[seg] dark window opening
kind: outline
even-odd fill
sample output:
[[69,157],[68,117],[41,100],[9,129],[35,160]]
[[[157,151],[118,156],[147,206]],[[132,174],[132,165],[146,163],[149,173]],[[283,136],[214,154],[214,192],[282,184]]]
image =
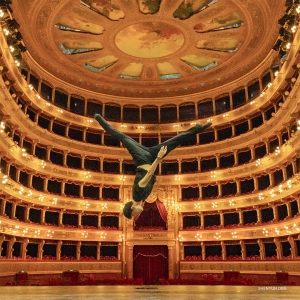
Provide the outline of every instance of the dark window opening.
[[238,136],[244,133],[248,132],[249,128],[249,126],[248,121],[245,121],[239,124],[235,125],[235,135]]
[[83,99],[78,98],[71,96],[70,101],[70,111],[80,115],[84,115],[84,109],[85,103]]
[[177,122],[177,107],[173,106],[175,107],[161,107],[161,118],[160,122],[162,123],[166,123]]
[[162,175],[166,175],[177,174],[179,173],[179,167],[178,162],[171,162],[163,161],[162,166]]
[[246,103],[246,98],[245,89],[242,89],[238,91],[233,93],[232,95],[233,109],[234,109],[243,105]]
[[213,186],[209,185],[209,186],[202,187],[202,193],[203,199],[211,198],[215,198],[218,197],[218,186]]
[[60,91],[56,90],[55,91],[55,96],[54,101],[55,105],[56,105],[62,108],[67,109],[68,103],[68,95]]
[[196,115],[195,108],[195,104],[186,104],[179,106],[179,121],[184,121],[195,120]]
[[182,197],[181,195],[183,202],[184,200],[193,199],[199,199],[199,188],[197,187],[185,187],[187,188],[183,188],[181,189]]
[[253,192],[255,187],[254,182],[255,181],[251,178],[252,179],[248,179],[241,181],[240,182],[241,194],[245,194]]
[[214,157],[210,159],[203,159],[200,161],[200,165],[201,169],[202,172],[216,169],[217,165],[217,162],[215,157]]
[[256,82],[252,84],[249,86],[248,87],[248,95],[249,99],[252,99],[258,97],[260,94],[260,88],[259,81],[256,81]]
[[52,99],[52,87],[49,86],[43,82],[41,84],[41,91],[40,93],[42,98],[48,101],[51,101]]
[[65,136],[66,134],[66,125],[59,124],[54,122],[52,127],[52,131],[56,134],[60,135],[61,136]]
[[79,141],[83,141],[83,129],[74,128],[70,127],[68,133],[68,135],[71,139]]
[[220,156],[220,168],[226,168],[234,166],[235,162],[235,158],[233,154],[226,156]]
[[252,128],[257,128],[263,124],[263,118],[261,114],[251,119],[251,124]]
[[66,196],[68,196],[79,197],[80,189],[80,185],[77,185],[73,183],[65,183],[65,188],[64,192]]
[[50,161],[54,164],[61,165],[61,166],[63,165],[64,157],[63,153],[61,153],[51,150],[50,153]]
[[250,211],[246,211],[242,212],[244,221],[244,224],[242,225],[247,225],[256,223],[258,220],[257,212],[256,210],[252,210]]
[[214,114],[213,111],[213,104],[212,100],[207,101],[198,103],[198,117],[199,119],[211,116]]
[[204,218],[204,227],[206,228],[212,226],[220,226],[220,215],[218,214],[216,215],[205,215]]
[[227,196],[235,195],[237,193],[237,189],[236,182],[230,183],[232,182],[229,182],[225,184],[221,184],[221,190],[222,196],[226,197]]
[[84,187],[83,185],[83,197],[85,198],[97,200],[99,199],[99,191],[100,191],[99,187],[95,186],[89,186],[85,185]]
[[251,154],[251,150],[246,150],[248,151],[238,152],[238,165],[240,165],[250,162],[252,158]]
[[262,190],[267,189],[270,185],[270,180],[269,175],[262,175],[262,176],[258,178],[258,190]]
[[155,124],[159,123],[158,114],[158,108],[156,107],[143,107],[141,111],[141,113],[142,123],[146,123]]
[[123,109],[123,122],[130,123],[139,123],[140,121],[140,111],[138,107],[128,107],[124,106]]
[[77,169],[81,169],[82,158],[77,156],[73,156],[70,154],[71,155],[67,155],[67,159],[66,162],[68,167]]
[[102,198],[105,199],[109,199],[117,201],[119,200],[119,189],[117,188],[108,188],[104,187],[102,190]]
[[101,114],[102,114],[102,110],[103,106],[101,103],[99,103],[88,101],[87,104],[87,116],[93,118],[96,113]]
[[100,171],[100,161],[96,159],[92,159],[86,158],[84,160],[84,169],[87,170],[98,172]]
[[230,110],[230,99],[229,95],[227,96],[225,96],[216,100],[215,101],[216,111],[216,115],[221,114],[225,112]]
[[104,115],[105,119],[112,121],[119,122],[121,121],[121,107],[119,106],[114,105],[110,105],[106,104],[104,107]]
[[218,140],[219,140],[222,141],[220,140],[230,139],[228,138],[232,137],[232,127],[228,127],[228,128],[221,129],[217,131],[217,136]]
[[200,216],[199,215],[195,215],[191,216],[189,215],[187,216],[183,216],[183,229],[199,229],[199,228],[201,224],[200,220]]
[[182,174],[189,173],[197,172],[198,170],[198,161],[196,160],[194,161],[183,161],[181,164],[181,172]]
[[272,221],[274,218],[273,208],[264,208],[266,209],[261,209],[262,221],[264,223],[266,223]]
[[59,220],[59,213],[57,212],[47,211],[46,209],[45,216],[45,223],[48,224],[56,226],[60,225],[58,224]]

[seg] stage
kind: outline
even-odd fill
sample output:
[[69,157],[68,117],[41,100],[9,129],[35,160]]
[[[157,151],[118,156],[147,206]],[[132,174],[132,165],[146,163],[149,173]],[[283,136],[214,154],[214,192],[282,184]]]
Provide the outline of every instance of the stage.
[[175,286],[168,286],[54,286],[1,286],[0,300],[31,300],[35,299],[52,300],[97,300],[101,299],[126,300],[162,300],[189,300],[193,299],[212,300],[252,300],[263,299],[298,300],[300,293],[300,287],[290,286]]

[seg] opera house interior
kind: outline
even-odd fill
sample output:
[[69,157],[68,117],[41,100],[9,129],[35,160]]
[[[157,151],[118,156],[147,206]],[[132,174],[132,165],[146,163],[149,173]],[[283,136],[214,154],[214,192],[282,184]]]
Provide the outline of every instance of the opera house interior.
[[[300,285],[300,128],[300,59],[299,0],[36,0],[0,0],[0,235],[0,285],[191,285]],[[132,199],[132,187],[136,170],[131,156],[121,143],[105,131],[93,117],[99,113],[115,128],[147,147],[159,144],[198,123],[212,122],[211,126],[174,150],[160,162],[155,172],[156,182],[150,195],[143,204],[144,210],[136,217],[127,220],[122,213],[125,204]]]

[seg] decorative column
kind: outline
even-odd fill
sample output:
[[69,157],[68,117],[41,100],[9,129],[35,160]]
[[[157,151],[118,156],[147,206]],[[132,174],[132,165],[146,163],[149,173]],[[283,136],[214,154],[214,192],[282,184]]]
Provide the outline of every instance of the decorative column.
[[85,159],[86,155],[85,154],[81,154],[81,169],[84,170],[85,169],[84,166]]
[[272,174],[269,174],[270,186],[273,187],[274,187],[274,173],[270,173]]
[[225,246],[224,241],[221,241],[221,247],[222,251],[221,249],[222,256],[222,260],[224,260],[225,261],[227,257],[226,250],[226,244]]
[[11,219],[15,220],[16,219],[16,215],[15,217],[16,213],[16,209],[17,203],[16,202],[12,202],[12,208],[11,215]]
[[221,198],[222,196],[222,190],[220,182],[216,182],[216,183],[218,187],[218,198]]
[[198,170],[198,172],[201,172],[201,158],[199,155],[197,158]]
[[246,260],[246,253],[245,244],[244,240],[240,240],[239,245],[240,243],[241,248],[241,252],[242,260]]
[[79,211],[78,214],[78,228],[82,228],[82,211]]
[[200,228],[203,229],[204,229],[204,213],[202,212],[200,212],[200,226],[201,224]]
[[241,195],[241,184],[240,180],[236,179],[236,186],[237,188],[236,195]]
[[100,256],[101,250],[100,252],[101,248],[101,242],[98,242],[97,245],[97,255],[96,260],[99,261],[100,261]]
[[204,242],[201,242],[202,257],[202,260],[205,261],[206,259],[205,245]]
[[47,192],[48,184],[48,182],[49,178],[44,178],[43,181],[43,192]]
[[203,198],[203,193],[201,184],[198,184],[199,194],[199,200],[202,200]]
[[241,209],[238,210],[239,216],[239,225],[242,226],[244,225],[244,217],[243,213]]
[[97,225],[99,230],[101,230],[101,222],[102,212],[99,212],[98,215],[98,224]]
[[258,178],[256,176],[252,175],[251,178],[252,176],[254,184],[254,188],[253,192],[257,192],[258,190],[259,185],[258,182]]
[[5,213],[5,209],[6,203],[7,201],[4,199],[2,199],[0,207],[0,215],[2,215],[2,217]]
[[86,142],[86,134],[87,130],[85,126],[83,130],[83,142]]
[[66,167],[67,167],[67,155],[69,151],[68,150],[64,150],[63,153],[63,166]]
[[45,240],[41,240],[38,245],[38,259],[41,260],[43,259],[43,254],[44,250],[43,249],[45,242]]
[[178,167],[178,174],[181,174],[182,170],[182,165],[181,167],[182,159],[180,158],[177,159]]
[[174,279],[174,255],[173,246],[168,246],[168,257],[169,273],[169,279]]
[[220,154],[216,153],[218,154],[215,154],[216,160],[216,169],[219,169],[220,167]]
[[59,211],[58,225],[60,228],[63,224],[63,210]]
[[33,174],[31,173],[29,174],[28,175],[28,188],[32,188],[32,184]]
[[235,137],[236,135],[236,129],[234,125],[234,123],[230,122],[230,123],[232,130],[232,137]]
[[274,242],[276,246],[277,258],[278,260],[282,260],[282,244],[280,242],[278,237],[276,237],[275,239],[274,237]]
[[118,220],[118,230],[122,230],[122,213],[119,213]]
[[61,183],[61,196],[65,196],[65,186],[66,180],[63,180]]
[[65,133],[65,137],[68,137],[70,127],[70,123],[68,123],[66,124]]
[[277,207],[275,204],[273,207],[272,205],[273,212],[273,216],[274,216],[273,220],[276,221],[278,221],[278,212]]
[[259,253],[260,251],[260,260],[265,260],[265,248],[264,244],[261,239],[258,239],[258,244],[260,248]]
[[79,197],[82,198],[83,198],[83,192],[84,186],[82,182],[79,186]]
[[292,214],[291,203],[290,202],[286,202],[287,212],[287,218],[292,218]]
[[219,211],[220,215],[220,226],[224,228],[224,213],[221,212],[223,211]]
[[128,275],[127,277],[131,279],[132,277],[133,279],[133,246],[128,246],[128,250],[127,263],[127,275]]
[[293,236],[288,236],[288,242],[290,243],[291,247],[290,249],[292,258],[293,260],[297,258],[297,254],[295,241]]
[[62,241],[58,241],[56,248],[56,260],[59,261],[61,257],[61,253]]
[[254,208],[256,209],[257,215],[257,224],[261,224],[262,222],[262,215],[261,211],[259,207]]
[[81,255],[81,241],[78,241],[76,245],[76,260],[78,260],[79,262]]
[[13,246],[16,240],[16,239],[17,238],[13,237],[8,241],[7,248],[7,259],[12,259],[13,253]]
[[24,261],[26,259],[27,251],[27,245],[29,244],[29,240],[27,237],[23,242],[22,244],[21,242],[21,257]]
[[255,159],[255,149],[253,145],[250,146],[251,157],[251,161],[254,161]]
[[50,156],[52,148],[52,146],[48,145],[47,144],[46,153],[46,161],[50,162]]
[[183,230],[183,216],[181,212],[179,212],[178,215],[178,226],[179,228],[177,229],[182,230]]
[[2,249],[3,251],[2,245],[5,239],[5,237],[6,236],[2,235],[0,237],[0,256],[1,258]]
[[29,218],[30,208],[28,204],[26,207],[25,205],[24,218],[24,222],[29,223],[30,222]]

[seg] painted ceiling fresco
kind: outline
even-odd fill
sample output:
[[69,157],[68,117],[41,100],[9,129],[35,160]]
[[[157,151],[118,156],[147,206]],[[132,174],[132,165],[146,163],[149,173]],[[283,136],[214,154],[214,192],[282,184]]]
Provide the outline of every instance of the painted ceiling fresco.
[[[143,67],[148,62],[138,62],[134,59],[139,58],[149,59],[166,57],[177,52],[185,44],[185,37],[179,25],[182,20],[187,19],[196,14],[201,15],[201,12],[217,3],[217,0],[188,0],[183,2],[174,10],[173,15],[174,21],[178,18],[174,25],[169,22],[144,20],[140,17],[139,22],[120,28],[114,39],[115,46],[122,52],[132,57],[132,61],[118,74],[120,78],[127,79],[138,79],[142,73]],[[234,29],[242,26],[244,22],[241,13],[221,10],[219,15],[212,18],[203,18],[201,23],[196,23],[193,28],[194,32],[199,35],[195,48],[212,51],[231,52],[237,51],[239,46],[243,42],[234,35]],[[69,55],[76,54],[81,54],[87,52],[94,52],[94,58],[84,61],[83,66],[95,72],[103,72],[119,60],[119,58],[112,55],[108,55],[102,56],[100,52],[104,47],[100,42],[82,41],[78,41],[70,36],[61,42],[59,46],[65,54]],[[101,23],[101,17],[97,18],[91,21],[85,19],[71,11],[69,14],[63,15],[57,20],[55,27],[60,30],[95,35],[105,34],[105,29]],[[125,12],[114,1],[104,0],[81,0],[82,5],[100,15],[112,21],[118,21],[127,17]],[[184,55],[178,58],[189,66],[199,71],[204,71],[209,69],[218,65],[218,60],[214,59],[208,54],[194,53],[187,51]],[[156,64],[156,70],[161,80],[178,78],[182,75],[171,62],[167,60]],[[137,0],[138,9],[141,13],[154,15],[160,10],[161,0]],[[205,39],[200,35],[204,32],[226,30],[233,31],[233,34],[229,34],[227,38],[215,40],[213,37],[210,39]],[[95,22],[98,18],[99,22]]]
[[[21,0],[15,0],[14,5],[14,13],[22,28],[29,28],[22,35],[32,58],[51,74],[65,81],[99,93],[119,96],[154,97],[158,94],[165,97],[198,93],[223,86],[234,80],[238,80],[262,63],[269,54],[278,36],[274,28],[277,24],[278,16],[282,15],[283,0],[274,1],[270,0],[109,0],[31,0],[26,4]],[[26,7],[27,14],[22,13]],[[154,89],[157,94],[153,94]]]

